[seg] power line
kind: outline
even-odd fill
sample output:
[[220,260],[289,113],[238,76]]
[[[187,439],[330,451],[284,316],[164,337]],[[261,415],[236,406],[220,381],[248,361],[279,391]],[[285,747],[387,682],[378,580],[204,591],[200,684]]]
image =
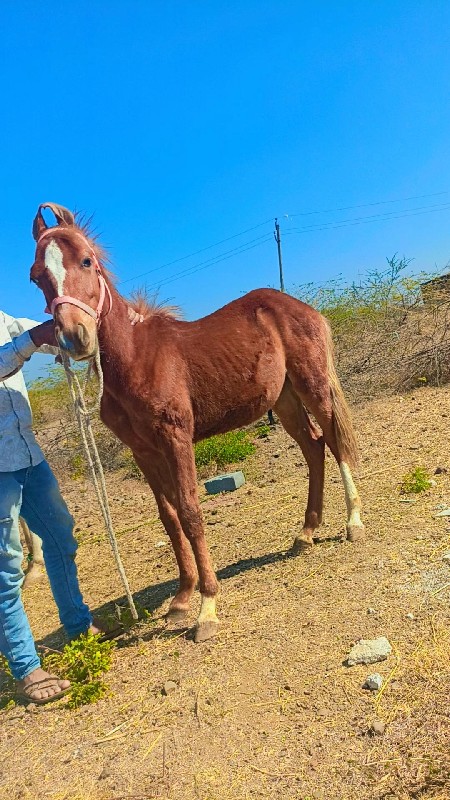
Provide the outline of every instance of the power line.
[[304,216],[326,213],[333,213],[341,211],[358,209],[359,208],[371,207],[386,204],[401,202],[405,202],[413,200],[439,196],[445,194],[449,194],[449,191],[442,191],[435,193],[427,194],[392,200],[386,200],[363,204],[332,209],[327,209],[315,211],[298,212],[296,213],[285,215],[289,217]]
[[255,243],[247,247],[243,246],[241,248],[237,248],[228,255],[218,256],[213,260],[211,259],[198,265],[194,265],[180,273],[168,277],[168,279],[157,282],[147,287],[148,290],[157,289],[174,281],[184,277],[187,277],[195,273],[213,266],[217,264],[230,259],[237,255],[260,246],[272,240],[272,234],[262,236],[262,240]]
[[118,282],[118,283],[123,284],[133,281],[152,273],[181,262],[201,253],[213,248],[233,239],[237,238],[265,225],[272,221],[272,218],[271,218],[252,227],[246,229],[240,232],[225,238],[221,240],[184,256],[171,261],[135,276]]
[[317,227],[338,225],[336,224],[351,222],[368,219],[374,219],[382,217],[389,217],[396,214],[411,213],[421,211],[425,209],[434,209],[439,210],[442,208],[446,208],[450,206],[450,202],[448,201],[444,203],[421,206],[410,209],[399,209],[392,211],[388,211],[366,216],[357,217],[341,220],[335,220],[328,222],[313,223],[312,225],[304,226],[300,228],[291,228],[286,230],[304,230],[313,229]]
[[[291,235],[296,232],[300,233],[304,233],[329,230],[374,222],[388,221],[426,214],[434,213],[441,211],[450,210],[450,203],[430,210],[424,210],[415,212],[401,213],[396,216],[389,216],[375,215],[365,218],[354,218],[354,220],[343,221],[337,224],[331,223],[325,224],[321,226],[310,226],[303,228],[295,228],[287,229],[283,232],[287,235]],[[394,214],[398,212],[390,212]]]
[[[248,233],[270,223],[273,218],[269,218],[263,222],[220,240],[214,243],[183,256],[134,276],[117,282],[122,285],[139,279],[148,275],[179,263]],[[284,233],[289,234],[296,232],[311,232],[359,224],[364,224],[364,221],[380,221],[384,218],[398,219],[408,216],[416,216],[412,208],[409,213],[401,214],[401,216],[387,216],[401,213],[397,211],[386,212],[368,217],[359,217],[334,223],[318,223],[307,227],[286,229]],[[288,217],[307,216],[316,214],[329,213],[368,207],[440,196],[449,193],[449,190],[393,200],[386,200],[319,211],[300,212],[284,216]],[[179,276],[193,273],[233,256],[252,248],[247,246],[257,239],[245,243],[231,250],[193,266],[174,276],[169,276],[168,280],[154,284],[162,286],[167,282],[171,282]],[[429,207],[435,210],[445,210],[448,204],[443,204]],[[260,239],[266,240],[264,235]],[[418,213],[431,213],[423,211]]]

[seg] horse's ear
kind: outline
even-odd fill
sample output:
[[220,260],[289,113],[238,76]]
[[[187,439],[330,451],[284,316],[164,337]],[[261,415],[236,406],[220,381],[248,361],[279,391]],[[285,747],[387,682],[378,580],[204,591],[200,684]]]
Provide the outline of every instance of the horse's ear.
[[39,207],[38,211],[34,220],[32,231],[34,239],[37,241],[47,227],[42,214],[42,209],[48,208],[52,211],[56,218],[58,225],[65,225],[70,226],[74,225],[75,220],[73,214],[66,208],[54,203],[42,203]]

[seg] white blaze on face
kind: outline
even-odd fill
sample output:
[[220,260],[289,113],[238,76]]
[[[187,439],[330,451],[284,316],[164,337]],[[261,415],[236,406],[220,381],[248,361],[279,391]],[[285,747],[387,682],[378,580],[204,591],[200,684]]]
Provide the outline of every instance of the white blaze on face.
[[64,282],[66,274],[66,271],[63,265],[63,255],[61,250],[55,240],[51,240],[47,246],[45,252],[45,266],[55,280],[58,297],[64,295]]

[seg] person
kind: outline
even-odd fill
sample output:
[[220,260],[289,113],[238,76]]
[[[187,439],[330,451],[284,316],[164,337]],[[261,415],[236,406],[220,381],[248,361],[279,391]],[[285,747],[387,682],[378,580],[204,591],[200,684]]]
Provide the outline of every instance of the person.
[[74,638],[85,632],[102,633],[101,628],[94,621],[89,608],[83,600],[78,581],[75,559],[77,544],[73,534],[73,519],[61,494],[58,483],[35,438],[32,428],[32,415],[22,370],[23,365],[36,352],[58,354],[52,321],[40,324],[29,319],[15,318],[0,311],[0,651],[6,659],[17,684],[18,695],[29,702],[43,704],[61,697],[70,688],[70,683],[48,673],[42,669],[21,597],[23,577],[19,522],[20,514],[27,524],[42,540],[45,565],[61,622],[69,638]]

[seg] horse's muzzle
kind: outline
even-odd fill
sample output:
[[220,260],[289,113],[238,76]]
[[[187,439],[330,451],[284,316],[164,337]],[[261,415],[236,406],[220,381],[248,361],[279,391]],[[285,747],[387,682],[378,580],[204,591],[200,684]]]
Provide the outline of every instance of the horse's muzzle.
[[79,322],[69,330],[60,328],[57,324],[55,327],[55,335],[59,346],[63,350],[75,361],[89,359],[95,353],[96,345],[96,337],[91,334],[86,326],[81,322]]

